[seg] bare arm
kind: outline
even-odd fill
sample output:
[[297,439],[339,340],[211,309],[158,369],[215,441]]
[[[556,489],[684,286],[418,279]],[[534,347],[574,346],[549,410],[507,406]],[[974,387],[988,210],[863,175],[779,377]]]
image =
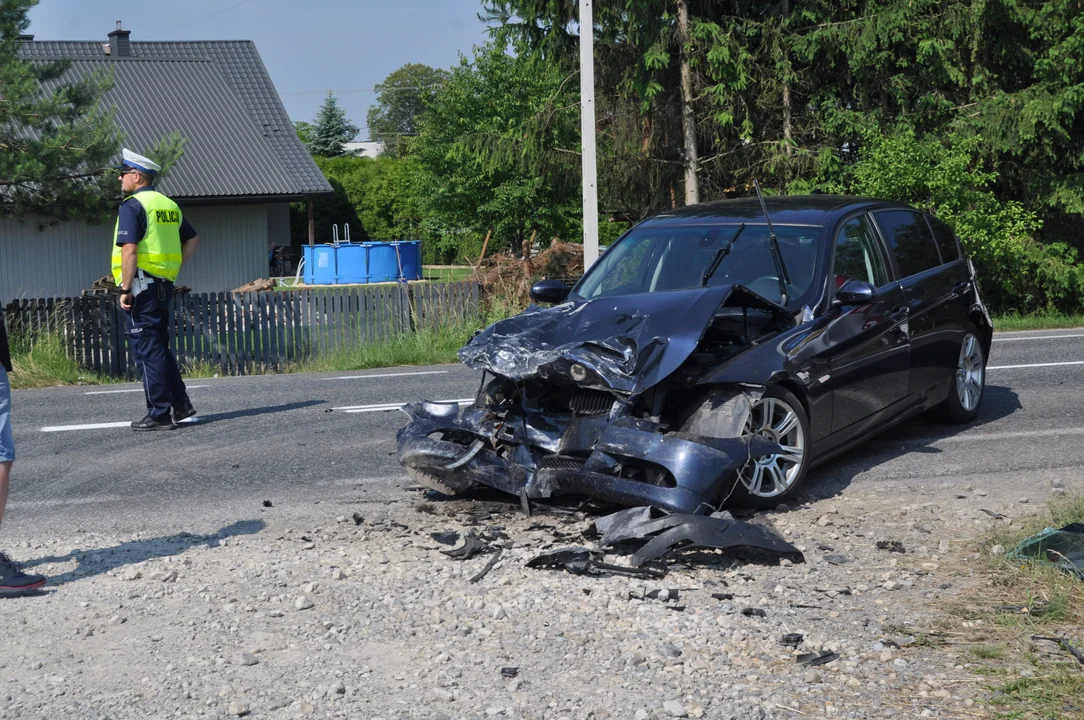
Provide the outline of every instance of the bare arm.
[[188,262],[194,253],[199,244],[199,237],[197,235],[182,243],[182,265]]
[[[137,244],[133,243],[129,243],[121,246],[122,271],[121,282],[121,287],[130,289],[137,272]],[[133,297],[130,292],[121,296],[120,304],[123,309],[131,310]]]

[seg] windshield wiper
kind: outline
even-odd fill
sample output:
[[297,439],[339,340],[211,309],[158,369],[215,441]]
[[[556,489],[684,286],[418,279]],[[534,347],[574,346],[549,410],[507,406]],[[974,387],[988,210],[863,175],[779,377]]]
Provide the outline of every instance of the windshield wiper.
[[781,297],[780,305],[785,306],[788,300],[786,288],[790,283],[790,279],[783,261],[777,238],[772,225],[768,211],[757,180],[753,178],[753,183],[769,229],[769,241],[770,249],[777,272]]
[[735,241],[744,229],[746,224],[742,223],[725,246],[721,247],[714,255],[711,261],[705,270],[702,276],[701,287],[706,286],[708,281],[717,269],[721,262],[729,253],[733,246]]

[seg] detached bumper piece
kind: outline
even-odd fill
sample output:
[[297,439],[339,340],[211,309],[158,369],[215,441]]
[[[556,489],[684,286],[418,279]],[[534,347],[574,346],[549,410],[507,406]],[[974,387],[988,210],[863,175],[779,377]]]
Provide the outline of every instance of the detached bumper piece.
[[[412,420],[397,433],[399,460],[423,485],[427,475],[460,493],[480,484],[521,497],[536,499],[576,494],[623,506],[650,505],[672,513],[707,515],[713,511],[712,499],[725,495],[737,480],[737,472],[751,460],[782,452],[780,446],[759,436],[720,439],[680,433],[663,433],[658,424],[626,416],[612,420],[606,415],[563,417],[541,414],[502,417],[478,406],[459,409],[459,405],[418,401],[402,408]],[[639,478],[637,474],[653,478],[652,483]]]

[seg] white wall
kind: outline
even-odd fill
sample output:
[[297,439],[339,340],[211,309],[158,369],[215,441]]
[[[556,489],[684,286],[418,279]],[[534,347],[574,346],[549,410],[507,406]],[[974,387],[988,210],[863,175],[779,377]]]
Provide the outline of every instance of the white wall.
[[[0,304],[18,298],[77,297],[98,279],[109,273],[114,224],[94,226],[76,223],[62,223],[54,225],[0,218]],[[268,274],[269,218],[282,214],[273,210],[277,205],[253,204],[249,205],[182,207],[183,214],[195,227],[201,239],[201,245],[191,263],[182,268],[177,284],[191,286],[195,292],[225,292]]]

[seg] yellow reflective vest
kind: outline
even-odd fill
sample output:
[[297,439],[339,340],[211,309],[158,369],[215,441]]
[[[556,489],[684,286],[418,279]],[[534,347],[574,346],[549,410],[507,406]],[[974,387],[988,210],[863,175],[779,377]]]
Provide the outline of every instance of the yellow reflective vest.
[[[175,281],[182,263],[182,255],[180,233],[182,214],[177,204],[165,195],[153,190],[145,190],[132,195],[145,209],[147,220],[147,231],[137,245],[137,267],[147,273],[171,281]],[[116,244],[119,221],[119,216],[115,227],[112,260],[112,271],[116,284],[120,287],[122,278],[122,261],[121,246]]]

